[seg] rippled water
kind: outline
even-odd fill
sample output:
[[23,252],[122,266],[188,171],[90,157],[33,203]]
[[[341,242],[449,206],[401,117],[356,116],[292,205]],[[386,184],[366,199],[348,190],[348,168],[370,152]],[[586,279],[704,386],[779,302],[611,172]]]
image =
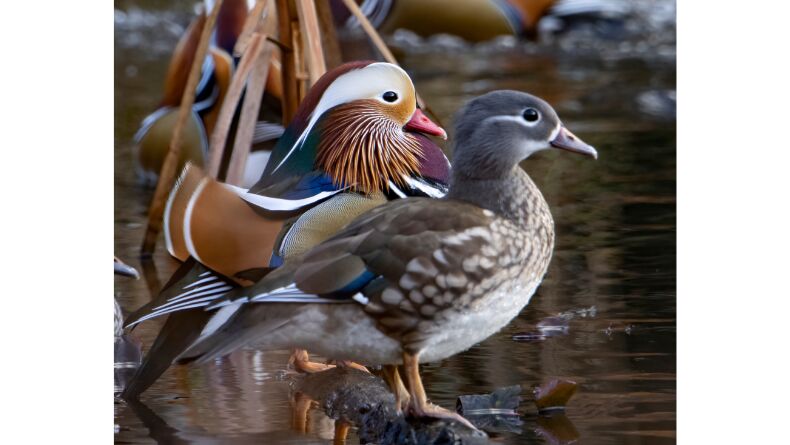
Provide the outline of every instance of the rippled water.
[[[493,44],[464,48],[435,39],[415,49],[403,43],[401,58],[419,90],[446,127],[454,111],[468,98],[493,89],[508,88],[528,91],[551,101],[569,129],[599,149],[598,162],[564,153],[541,153],[523,164],[550,203],[557,227],[557,248],[546,280],[521,315],[506,329],[461,355],[422,367],[428,394],[434,402],[450,408],[460,394],[489,393],[497,387],[516,384],[524,387],[521,434],[506,433],[497,440],[509,444],[578,442],[588,444],[662,444],[675,442],[676,365],[675,274],[675,68],[673,45],[638,47],[636,43],[603,42],[604,50],[591,44],[581,49],[570,40],[541,45],[527,44],[504,39]],[[294,431],[285,353],[240,352],[205,367],[173,367],[141,398],[145,405],[135,406],[115,401],[116,441],[130,443],[171,442],[218,443],[331,443],[334,423],[315,407],[310,412],[307,434]],[[189,19],[191,6],[163,7],[161,2],[116,2],[115,115],[115,253],[140,269],[137,257],[151,191],[136,185],[131,165],[130,140],[141,118],[155,107],[170,50]],[[529,400],[530,388],[557,376],[579,382],[579,390],[567,407],[568,422],[559,431],[535,416],[535,407]],[[147,302],[159,284],[117,279],[116,292],[123,309],[131,310]],[[160,248],[154,258],[156,276],[164,282],[177,265]],[[161,324],[155,320],[136,329],[135,333],[148,346]],[[547,337],[547,326],[564,325]],[[514,341],[514,335],[530,341]]]

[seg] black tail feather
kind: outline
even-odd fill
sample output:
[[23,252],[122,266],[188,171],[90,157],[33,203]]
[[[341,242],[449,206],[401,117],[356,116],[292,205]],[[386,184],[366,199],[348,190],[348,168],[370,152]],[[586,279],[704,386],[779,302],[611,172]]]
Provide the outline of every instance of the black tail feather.
[[[141,393],[148,389],[170,366],[177,357],[196,341],[212,314],[201,308],[195,308],[177,311],[170,314],[140,366],[130,380],[121,396],[125,399],[137,399]],[[230,285],[236,286],[235,282],[212,271],[195,260],[191,257],[179,267],[157,297],[126,318],[126,326],[151,313],[152,309],[165,303],[184,289],[184,287],[200,279],[201,274],[208,272]]]
[[137,399],[141,393],[148,389],[170,366],[175,358],[187,349],[199,336],[212,314],[199,309],[193,309],[171,314],[156,339],[140,366],[120,396],[125,399]]

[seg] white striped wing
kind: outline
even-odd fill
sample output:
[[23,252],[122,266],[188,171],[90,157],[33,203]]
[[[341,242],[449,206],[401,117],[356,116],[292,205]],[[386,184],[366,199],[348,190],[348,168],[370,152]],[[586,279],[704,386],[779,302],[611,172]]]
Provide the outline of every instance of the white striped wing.
[[170,298],[163,304],[154,308],[151,312],[130,324],[129,327],[147,320],[178,311],[209,306],[211,303],[220,298],[233,288],[232,286],[210,271],[205,271],[199,275],[199,279],[183,287],[181,292],[175,296]]

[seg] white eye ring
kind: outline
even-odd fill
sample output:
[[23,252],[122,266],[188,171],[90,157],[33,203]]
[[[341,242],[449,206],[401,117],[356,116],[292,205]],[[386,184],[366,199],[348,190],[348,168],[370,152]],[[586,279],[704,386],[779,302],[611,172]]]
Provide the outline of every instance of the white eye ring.
[[398,100],[398,95],[396,92],[392,91],[386,91],[382,96],[382,100],[383,98],[386,102],[390,102],[390,103],[394,102]]
[[525,120],[522,115],[515,116],[511,115],[500,115],[498,116],[493,116],[486,118],[483,122],[495,121],[496,122],[514,122],[520,125],[527,127],[533,127],[537,125],[541,120],[539,119],[535,121],[531,122]]
[[397,91],[393,90],[388,90],[378,95],[377,98],[381,102],[389,105],[399,103],[401,99],[401,95]]

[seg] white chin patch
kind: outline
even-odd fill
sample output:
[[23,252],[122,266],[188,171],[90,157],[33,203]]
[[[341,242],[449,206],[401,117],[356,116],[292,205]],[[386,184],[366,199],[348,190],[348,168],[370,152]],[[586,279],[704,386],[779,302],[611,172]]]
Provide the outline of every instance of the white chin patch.
[[523,144],[523,149],[525,153],[525,158],[529,157],[536,152],[543,150],[549,147],[549,143],[542,141],[528,141]]
[[526,154],[525,158],[530,156],[536,152],[550,148],[550,141],[554,140],[558,136],[563,124],[559,123],[550,135],[547,141],[527,141],[524,145],[524,149]]

